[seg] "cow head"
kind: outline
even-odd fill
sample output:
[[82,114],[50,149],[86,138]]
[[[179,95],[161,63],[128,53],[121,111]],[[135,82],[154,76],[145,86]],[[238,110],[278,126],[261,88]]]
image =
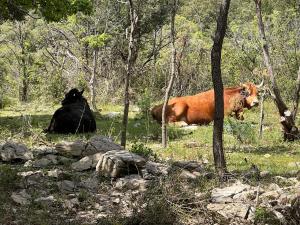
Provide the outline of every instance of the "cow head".
[[245,99],[245,107],[249,108],[249,109],[255,106],[258,106],[259,102],[258,97],[258,90],[260,87],[260,85],[258,86],[250,82],[246,83],[240,85],[242,86],[241,94]]
[[75,88],[71,89],[66,95],[65,93],[65,97],[64,99],[61,103],[63,106],[66,105],[81,101],[83,100],[83,98],[82,93],[83,95],[84,90],[80,91],[78,89]]

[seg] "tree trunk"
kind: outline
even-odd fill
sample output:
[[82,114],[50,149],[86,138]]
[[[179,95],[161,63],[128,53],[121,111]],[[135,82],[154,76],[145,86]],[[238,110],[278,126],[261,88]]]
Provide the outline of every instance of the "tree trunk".
[[99,49],[97,48],[95,48],[93,52],[93,70],[91,76],[91,78],[89,84],[90,92],[90,96],[91,108],[94,112],[98,110],[97,109],[95,97],[95,89],[96,81],[97,67],[98,55]]
[[24,39],[22,31],[21,23],[19,22],[18,22],[19,40],[19,42],[21,50],[21,64],[22,70],[21,79],[21,83],[19,91],[19,97],[20,101],[25,102],[27,102],[28,98],[28,90],[29,80],[27,68],[26,61],[26,55],[24,43]]
[[294,97],[293,111],[292,116],[293,114],[293,119],[295,122],[297,114],[298,110],[299,103],[300,93],[300,66],[299,66],[297,79],[296,84],[295,99]]
[[265,91],[265,89],[262,95],[261,94],[260,109],[260,115],[259,130],[259,138],[262,139],[263,129],[264,112],[264,108],[265,94],[266,94]]
[[129,36],[128,53],[126,67],[125,81],[124,102],[124,109],[122,125],[121,141],[121,145],[125,147],[126,145],[127,128],[128,122],[128,118],[129,106],[130,102],[129,99],[129,95],[130,77],[132,76],[133,72],[134,63],[135,63],[137,56],[137,42],[135,33],[137,28],[138,16],[134,8],[133,2],[132,0],[128,0],[129,4],[130,16],[130,32]]
[[217,27],[214,39],[214,42],[211,53],[212,77],[214,89],[215,107],[214,117],[213,140],[213,154],[214,158],[215,168],[221,178],[226,171],[226,163],[223,148],[223,133],[224,111],[223,86],[221,72],[221,56],[223,41],[226,32],[227,24],[227,20],[230,3],[230,0],[223,0],[221,4],[218,18],[217,23]]
[[177,8],[177,4],[178,4],[177,0],[173,0],[173,3],[171,13],[171,25],[170,23],[171,34],[170,39],[171,37],[171,68],[170,79],[166,90],[163,107],[162,110],[162,144],[163,148],[167,148],[167,136],[166,117],[166,110],[171,90],[174,82],[176,66],[176,55],[175,38],[176,34],[175,33],[175,19]]
[[284,140],[288,140],[292,141],[295,139],[299,138],[299,133],[298,129],[295,125],[292,113],[288,110],[288,108],[281,98],[280,92],[277,85],[274,72],[273,73],[273,69],[269,52],[268,42],[266,38],[263,21],[262,19],[261,6],[261,0],[254,0],[256,7],[256,14],[258,19],[258,23],[261,41],[262,41],[262,47],[265,65],[267,68],[271,83],[271,88],[274,94],[274,100],[277,107],[280,115],[281,117],[281,123],[283,128]]

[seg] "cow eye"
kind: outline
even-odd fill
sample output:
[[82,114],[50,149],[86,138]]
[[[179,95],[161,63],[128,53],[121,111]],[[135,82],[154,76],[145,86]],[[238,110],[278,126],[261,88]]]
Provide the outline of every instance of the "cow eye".
[[248,91],[244,90],[242,90],[241,93],[242,96],[248,97],[250,94]]

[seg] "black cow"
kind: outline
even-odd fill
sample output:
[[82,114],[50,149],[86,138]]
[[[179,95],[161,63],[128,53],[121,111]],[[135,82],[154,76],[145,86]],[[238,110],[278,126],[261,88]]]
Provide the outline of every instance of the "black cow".
[[91,111],[86,99],[82,96],[84,89],[80,92],[75,88],[69,91],[65,96],[65,99],[61,103],[62,107],[56,110],[52,118],[49,127],[44,131],[51,133],[73,133],[94,132],[96,129],[96,124],[95,119]]

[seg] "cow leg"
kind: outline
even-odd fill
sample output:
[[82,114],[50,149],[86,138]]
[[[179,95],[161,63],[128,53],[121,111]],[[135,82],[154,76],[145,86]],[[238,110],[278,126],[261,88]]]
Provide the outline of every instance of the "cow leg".
[[177,103],[171,108],[171,112],[167,120],[169,122],[177,122],[182,121],[186,123],[186,117],[187,105],[183,103]]

